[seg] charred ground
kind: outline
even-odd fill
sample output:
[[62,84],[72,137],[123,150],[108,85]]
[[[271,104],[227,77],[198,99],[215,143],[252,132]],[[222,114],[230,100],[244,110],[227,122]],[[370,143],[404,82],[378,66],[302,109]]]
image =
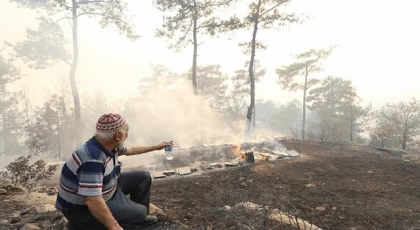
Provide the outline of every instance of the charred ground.
[[[275,208],[305,220],[323,229],[420,229],[420,164],[412,160],[405,160],[402,155],[379,151],[369,147],[344,144],[324,144],[313,142],[299,142],[287,141],[284,145],[301,153],[302,157],[297,159],[273,162],[260,162],[253,165],[168,180],[155,180],[152,194],[152,202],[166,212],[167,216],[157,225],[149,229],[229,229],[239,229],[248,226],[263,229],[290,229],[289,226],[266,220],[264,210],[253,213],[230,209],[236,204],[243,202],[250,202]],[[35,223],[42,229],[59,229],[64,225],[56,211],[40,213],[33,210],[25,215],[21,221],[14,224],[6,223],[0,224],[1,229],[17,229],[25,223]],[[12,214],[28,208],[12,198],[16,194],[10,193],[0,197],[0,219],[11,220]]]

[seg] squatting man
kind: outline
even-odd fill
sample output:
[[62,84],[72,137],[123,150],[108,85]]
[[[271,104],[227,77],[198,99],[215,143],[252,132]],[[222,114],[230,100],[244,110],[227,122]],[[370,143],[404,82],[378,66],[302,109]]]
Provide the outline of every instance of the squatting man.
[[[169,146],[174,145],[172,141],[168,143],[164,142],[155,146],[143,146],[125,147],[124,144],[128,136],[129,128],[127,121],[120,115],[109,113],[101,116],[97,122],[95,135],[79,147],[72,154],[65,163],[61,171],[59,191],[57,197],[56,206],[68,220],[68,229],[100,229],[115,230],[130,229],[153,224],[157,222],[157,216],[150,214],[150,192],[152,181],[150,174],[145,171],[133,171],[121,173],[121,163],[117,157],[123,155],[135,155],[162,149]],[[130,198],[125,197],[129,194]]]

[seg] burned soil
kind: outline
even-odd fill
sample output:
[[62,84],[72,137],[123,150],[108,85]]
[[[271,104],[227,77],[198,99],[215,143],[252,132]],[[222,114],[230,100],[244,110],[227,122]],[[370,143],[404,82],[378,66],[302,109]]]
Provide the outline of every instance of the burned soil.
[[[210,173],[203,175],[166,181],[156,181],[153,190],[153,199],[156,204],[164,209],[170,218],[190,227],[216,226],[222,229],[231,227],[235,230],[235,223],[261,222],[260,227],[265,224],[259,217],[243,217],[243,213],[231,213],[220,211],[221,207],[234,205],[240,202],[251,202],[277,208],[309,222],[323,229],[420,229],[420,165],[416,163],[402,160],[401,156],[379,151],[369,147],[340,144],[324,144],[312,142],[286,142],[285,145],[290,149],[294,149],[304,156],[290,161],[266,162],[260,162],[255,165]],[[289,229],[288,225],[278,225],[273,229]],[[265,223],[267,228],[271,223]]]
[[[403,157],[399,154],[393,154],[368,147],[345,144],[324,144],[313,142],[300,142],[288,141],[282,143],[287,147],[301,153],[303,157],[282,161],[260,161],[255,164],[184,177],[153,181],[152,202],[167,213],[160,223],[148,229],[294,229],[286,223],[280,223],[267,218],[270,210],[276,209],[291,216],[302,219],[323,229],[420,229],[420,164]],[[4,220],[1,229],[18,229],[26,223],[33,223],[41,229],[61,229],[64,222],[56,211],[42,212],[29,209],[19,222],[12,224],[4,222],[11,220],[12,216],[26,209],[31,208],[12,198],[17,195],[9,192],[8,195],[0,195],[0,219]],[[236,208],[241,202],[248,202],[266,207],[252,211]]]

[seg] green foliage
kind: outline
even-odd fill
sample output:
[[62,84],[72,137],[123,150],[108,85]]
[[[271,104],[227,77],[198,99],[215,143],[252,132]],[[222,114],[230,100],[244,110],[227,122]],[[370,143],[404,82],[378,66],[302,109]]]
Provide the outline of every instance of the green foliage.
[[[132,18],[126,14],[128,6],[126,1],[102,0],[78,0],[80,1],[72,0],[9,0],[18,3],[19,6],[27,8],[39,10],[40,9],[45,11],[45,13],[51,17],[59,17],[54,21],[56,23],[62,20],[67,20],[72,26],[72,12],[75,8],[77,13],[76,17],[86,16],[99,18],[99,23],[102,28],[108,27],[112,27],[132,41],[140,37],[133,31]],[[42,31],[48,32],[48,30],[39,30]]]
[[74,127],[72,118],[72,111],[68,109],[63,97],[53,94],[44,104],[42,107],[35,109],[35,122],[30,127],[30,135],[27,144],[31,151],[36,154],[46,154],[60,158],[62,157],[62,152],[66,152],[66,156],[74,146]]
[[342,78],[330,76],[320,82],[320,85],[310,91],[307,100],[310,105],[308,106],[312,111],[316,111],[319,116],[319,121],[318,125],[319,133],[319,138],[324,141],[329,140],[348,140],[348,137],[353,138],[354,132],[359,131],[357,128],[361,126],[362,118],[368,115],[370,107],[363,108],[360,104],[361,100],[352,85],[351,80],[345,80]]
[[200,34],[205,34],[213,36],[222,31],[226,31],[232,28],[236,21],[234,17],[229,19],[223,19],[215,16],[215,11],[220,8],[226,8],[237,0],[221,0],[217,1],[207,0],[185,0],[181,1],[167,0],[154,0],[153,3],[156,8],[162,12],[164,11],[162,28],[157,29],[156,34],[157,37],[164,37],[175,41],[168,46],[177,50],[184,48],[188,45],[193,43],[193,39],[192,37],[193,33]]
[[[301,122],[302,107],[299,100],[293,100],[285,104],[280,106],[272,116],[270,120],[270,127],[281,132],[285,134],[291,132],[295,137],[300,130],[300,126],[299,125]],[[257,118],[262,111],[258,109]]]
[[[307,78],[310,73],[320,72],[323,70],[321,67],[322,62],[328,58],[332,51],[334,47],[333,47],[328,50],[316,49],[312,49],[308,51],[295,55],[296,62],[289,65],[282,66],[281,68],[276,69],[276,73],[279,77],[278,82],[283,88],[293,91],[300,90],[304,90],[308,89],[312,87],[320,81],[314,78],[308,79],[305,84],[305,77]],[[300,79],[297,77],[304,77]]]
[[19,184],[31,190],[36,186],[39,181],[44,180],[49,180],[54,173],[57,169],[59,165],[49,165],[47,168],[45,161],[41,159],[42,160],[35,161],[31,166],[29,163],[31,156],[29,155],[27,156],[21,156],[17,158],[6,167],[7,171],[2,175],[5,177],[10,177],[15,186]]
[[20,78],[20,71],[15,66],[11,64],[12,60],[9,60],[0,54],[0,106],[1,110],[0,115],[0,154],[8,153],[13,153],[21,150],[22,145],[20,143],[20,139],[21,135],[24,130],[22,127],[23,126],[22,111],[18,108],[22,100],[22,91],[10,91],[9,85],[19,80]]
[[32,68],[37,69],[43,69],[51,66],[58,62],[65,61],[63,62],[69,63],[71,57],[66,48],[68,42],[61,27],[49,18],[43,17],[39,17],[39,25],[37,29],[27,29],[27,40],[15,44],[7,43],[13,47],[16,53],[15,56],[19,58],[19,57]]

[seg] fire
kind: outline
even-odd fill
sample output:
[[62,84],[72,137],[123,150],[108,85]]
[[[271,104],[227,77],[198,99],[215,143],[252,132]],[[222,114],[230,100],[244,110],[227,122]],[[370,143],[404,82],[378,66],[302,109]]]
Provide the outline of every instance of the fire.
[[245,153],[241,152],[241,145],[239,144],[237,145],[233,145],[231,150],[232,152],[233,153],[239,157],[241,158],[241,160],[245,161],[246,159],[246,157]]

